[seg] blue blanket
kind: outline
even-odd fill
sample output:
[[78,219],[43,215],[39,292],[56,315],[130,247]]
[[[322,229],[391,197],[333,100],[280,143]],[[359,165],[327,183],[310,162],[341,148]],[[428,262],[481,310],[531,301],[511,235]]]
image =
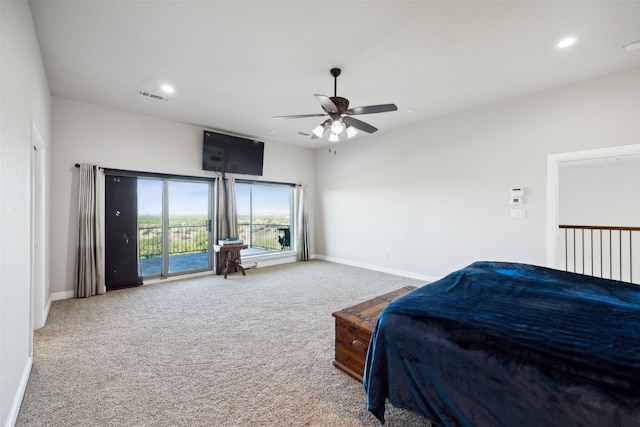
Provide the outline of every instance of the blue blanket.
[[367,407],[383,424],[386,398],[394,406],[412,410],[421,414],[439,426],[563,426],[640,426],[640,286],[524,264],[492,262],[477,262],[438,281],[420,288],[389,304],[382,312],[374,329],[368,351],[363,382],[367,393]]

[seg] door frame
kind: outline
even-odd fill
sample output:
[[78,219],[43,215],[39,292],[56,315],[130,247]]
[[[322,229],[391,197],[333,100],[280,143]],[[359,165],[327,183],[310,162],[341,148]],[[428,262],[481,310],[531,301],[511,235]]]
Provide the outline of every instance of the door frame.
[[50,301],[49,291],[46,281],[46,255],[45,210],[46,192],[45,185],[46,155],[44,141],[34,122],[32,121],[31,179],[31,210],[30,214],[31,242],[30,276],[31,304],[31,321],[30,330],[40,329],[45,325]]
[[584,162],[613,157],[622,157],[634,155],[640,155],[640,143],[631,145],[619,146],[565,153],[551,154],[547,156],[547,200],[546,263],[549,268],[556,268],[557,262],[558,229],[559,223],[559,210],[560,206],[559,193],[560,184],[559,179],[559,171],[562,164],[572,162]]

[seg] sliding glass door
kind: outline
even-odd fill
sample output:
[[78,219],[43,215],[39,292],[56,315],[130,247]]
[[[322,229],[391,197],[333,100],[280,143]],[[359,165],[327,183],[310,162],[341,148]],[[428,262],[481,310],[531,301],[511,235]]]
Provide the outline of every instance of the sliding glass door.
[[162,275],[163,269],[163,180],[157,179],[147,179],[137,178],[137,184],[138,206],[138,254],[140,275],[145,277]]
[[204,181],[158,178],[138,178],[138,222],[140,273],[143,277],[162,277],[212,269],[212,258],[210,253],[212,184]]
[[209,183],[185,181],[168,181],[168,205],[166,210],[168,227],[168,239],[164,239],[167,247],[164,252],[168,254],[168,273],[180,273],[188,271],[206,270],[210,268],[209,243],[210,226],[209,203],[209,193],[210,187]]

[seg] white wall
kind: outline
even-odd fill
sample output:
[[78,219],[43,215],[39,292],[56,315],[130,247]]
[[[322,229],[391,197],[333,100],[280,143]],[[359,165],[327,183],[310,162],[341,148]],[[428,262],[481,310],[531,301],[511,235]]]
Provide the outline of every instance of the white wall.
[[[52,221],[51,246],[52,251],[51,284],[52,292],[58,297],[73,296],[74,282],[78,172],[73,164],[83,162],[92,163],[109,168],[184,175],[214,177],[214,173],[201,171],[203,128],[54,97],[53,102],[53,161],[56,166],[52,173]],[[314,210],[314,151],[284,145],[271,141],[265,141],[264,175],[258,180],[309,184],[310,211]],[[313,222],[311,218],[311,241],[314,245]],[[254,178],[247,176],[237,175],[238,178]]]
[[[354,142],[338,146],[337,156],[321,150],[316,154],[316,234],[316,253],[323,258],[424,278],[440,277],[477,260],[502,260],[545,265],[546,165],[548,154],[640,143],[640,68],[606,77],[435,119],[414,127],[375,134]],[[526,219],[510,219],[509,189],[514,186],[526,187]]]
[[559,168],[559,192],[560,196],[559,213],[559,224],[607,226],[619,226],[640,227],[640,159],[631,156],[630,160],[623,158],[619,160],[612,158],[595,162],[572,162]]
[[[30,291],[31,225],[30,219],[31,199],[31,170],[32,130],[34,125],[42,138],[47,153],[50,133],[51,100],[28,3],[24,1],[1,1],[0,6],[1,83],[0,147],[0,426],[14,425],[31,367],[31,295]],[[50,272],[44,271],[46,281]],[[45,164],[45,176],[48,168]]]

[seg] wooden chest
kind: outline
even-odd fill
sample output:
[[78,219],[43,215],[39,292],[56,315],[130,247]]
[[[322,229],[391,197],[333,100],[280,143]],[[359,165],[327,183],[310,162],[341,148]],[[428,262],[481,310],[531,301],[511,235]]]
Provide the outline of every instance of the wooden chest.
[[334,366],[356,379],[362,381],[367,351],[371,335],[375,324],[382,310],[392,301],[416,289],[412,286],[407,286],[402,288],[332,313],[335,320],[335,358],[333,362]]

